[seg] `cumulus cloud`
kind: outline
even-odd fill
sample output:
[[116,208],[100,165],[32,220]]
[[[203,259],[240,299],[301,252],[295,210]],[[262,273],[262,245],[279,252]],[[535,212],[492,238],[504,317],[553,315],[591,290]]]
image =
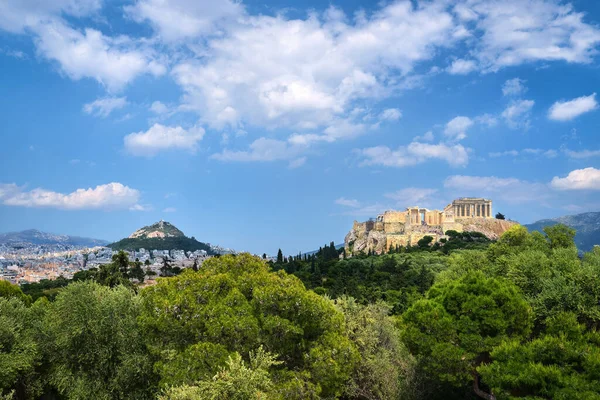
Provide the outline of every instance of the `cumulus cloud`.
[[[246,123],[272,128],[285,127],[295,129],[326,128],[332,119],[347,115],[359,100],[384,98],[411,73],[418,62],[432,59],[438,46],[447,46],[457,40],[452,37],[452,15],[437,3],[424,3],[417,8],[408,1],[388,5],[352,24],[339,9],[330,10],[323,16],[313,14],[307,19],[287,19],[283,16],[246,16],[233,26],[226,37],[210,39],[203,55],[204,62],[189,60],[179,63],[173,70],[174,77],[185,93],[185,107],[197,111],[210,126],[220,128]],[[396,75],[391,85],[390,74]]]
[[125,7],[125,12],[138,22],[149,21],[155,30],[162,39],[169,42],[215,32],[224,23],[242,15],[244,8],[240,2],[228,0],[222,0],[217,2],[209,1],[185,0],[137,0],[134,5]]
[[580,169],[571,171],[566,177],[562,178],[557,176],[553,178],[550,184],[554,189],[561,190],[600,190],[600,170],[591,167]]
[[469,128],[473,126],[474,122],[468,117],[462,116],[457,116],[447,123],[444,130],[444,134],[454,140],[461,140],[466,138],[466,134]]
[[427,131],[426,133],[421,136],[417,136],[413,138],[413,142],[431,142],[434,140],[434,136],[432,131]]
[[156,114],[164,114],[168,112],[169,110],[167,106],[163,103],[159,101],[154,101],[151,106],[149,110]]
[[451,65],[447,69],[448,73],[455,75],[466,75],[476,70],[478,65],[472,60],[457,59],[453,61]]
[[512,129],[519,129],[517,128],[528,129],[530,126],[530,121],[531,111],[535,103],[533,100],[518,100],[512,102],[501,114],[505,121],[508,126]]
[[571,63],[590,63],[596,51],[596,47],[600,40],[600,29],[583,21],[584,14],[575,11],[571,5],[563,5],[560,1],[538,0],[505,0],[500,2],[477,0],[461,3],[462,15],[473,15],[474,35],[477,39],[473,51],[485,71],[497,71],[506,67],[520,65],[527,62],[550,61],[565,61]]
[[151,157],[162,151],[175,149],[195,153],[197,149],[197,144],[203,137],[205,132],[203,128],[195,126],[189,129],[185,129],[180,126],[169,127],[157,123],[144,132],[132,133],[124,137],[124,145],[126,150],[131,154],[137,156],[144,156]]
[[475,117],[475,122],[482,125],[489,127],[493,127],[498,124],[496,123],[498,122],[496,117],[490,114],[485,113],[479,116]]
[[94,188],[82,189],[78,189],[73,192],[65,194],[40,188],[27,191],[22,187],[15,184],[0,184],[0,202],[7,206],[15,206],[35,208],[54,208],[68,210],[91,210],[98,209],[107,210],[126,209],[135,208],[140,198],[140,192],[120,183],[113,182],[108,184],[100,185]]
[[393,150],[386,146],[380,146],[367,148],[356,151],[358,155],[364,158],[360,164],[361,166],[378,165],[390,167],[403,167],[412,166],[423,163],[429,160],[442,160],[455,167],[467,165],[468,161],[468,151],[461,145],[433,144],[417,142],[413,142],[406,146],[402,146],[395,150]]
[[127,102],[126,97],[106,97],[104,98],[100,98],[90,103],[85,104],[83,108],[84,112],[91,115],[99,116],[104,118],[109,116],[114,110],[120,109],[126,106]]
[[31,0],[3,0],[0,4],[0,28],[14,33],[23,33],[26,28],[35,27],[43,21],[64,14],[73,17],[83,17],[91,15],[99,11],[102,6],[103,0],[49,0],[45,1]]
[[388,108],[390,109],[385,109],[380,115],[380,120],[385,121],[395,121],[399,120],[402,116],[402,114],[400,110],[396,108]]
[[517,96],[526,93],[527,89],[524,84],[526,81],[519,78],[514,78],[506,81],[502,87],[502,91],[504,96]]
[[89,28],[81,32],[68,26],[61,21],[50,21],[35,26],[33,29],[37,35],[35,40],[38,53],[47,58],[57,62],[62,72],[74,80],[85,78],[91,78],[96,80],[112,91],[118,91],[139,75],[147,73],[157,76],[165,73],[166,69],[160,62],[156,61],[151,50],[136,48],[136,44],[129,38],[124,36],[114,38],[105,36],[102,32]]
[[556,101],[550,108],[548,114],[549,119],[559,121],[569,121],[585,113],[595,110],[598,106],[596,99],[595,100],[596,92],[588,96],[584,96],[568,101]]

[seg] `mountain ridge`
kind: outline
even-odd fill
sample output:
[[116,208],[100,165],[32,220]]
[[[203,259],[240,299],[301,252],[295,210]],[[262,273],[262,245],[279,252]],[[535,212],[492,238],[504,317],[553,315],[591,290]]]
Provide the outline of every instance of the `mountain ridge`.
[[23,231],[9,232],[0,234],[0,244],[23,243],[29,243],[35,245],[57,245],[55,244],[66,245],[88,247],[103,246],[109,243],[109,241],[93,238],[51,233],[41,231],[37,229],[28,229]]
[[531,231],[538,231],[542,232],[544,227],[555,225],[560,223],[568,226],[576,230],[575,242],[580,251],[590,251],[594,245],[600,245],[600,212],[586,212],[583,213],[539,220],[532,223],[523,225]]

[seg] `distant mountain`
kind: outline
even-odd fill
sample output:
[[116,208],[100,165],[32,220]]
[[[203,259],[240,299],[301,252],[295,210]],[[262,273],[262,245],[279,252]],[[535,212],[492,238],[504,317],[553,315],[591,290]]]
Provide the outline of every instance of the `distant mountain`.
[[188,251],[205,250],[208,254],[213,255],[217,252],[208,244],[198,241],[193,237],[189,238],[180,230],[170,223],[163,220],[137,230],[128,237],[107,246],[115,250],[137,250],[141,248],[148,250],[181,250]]
[[86,247],[104,246],[110,242],[104,240],[73,236],[56,234],[43,232],[35,229],[25,230],[25,231],[0,234],[0,244],[23,244],[27,243],[35,245],[66,245]]
[[543,228],[547,226],[551,226],[560,223],[575,229],[576,231],[575,241],[578,248],[582,251],[588,251],[592,249],[594,245],[600,245],[600,212],[588,212],[580,214],[559,217],[557,218],[540,220],[531,224],[525,225],[530,231],[538,231],[542,232]]

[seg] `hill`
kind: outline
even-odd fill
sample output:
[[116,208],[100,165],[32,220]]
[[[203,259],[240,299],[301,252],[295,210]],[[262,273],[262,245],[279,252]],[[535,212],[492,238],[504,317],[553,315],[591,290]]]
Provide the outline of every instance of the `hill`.
[[31,229],[22,231],[0,234],[0,244],[21,244],[44,245],[68,245],[82,247],[87,247],[104,246],[110,242],[98,239],[43,232],[35,229]]
[[106,246],[114,250],[137,250],[141,248],[152,250],[179,250],[190,251],[203,250],[213,256],[215,252],[209,244],[197,241],[194,237],[189,238],[180,230],[170,223],[163,220],[137,230],[128,237]]
[[560,223],[568,226],[576,230],[575,242],[580,251],[590,251],[594,245],[600,245],[600,212],[588,212],[580,214],[564,216],[556,218],[539,220],[531,224],[525,225],[530,231],[542,231],[544,227],[554,225]]
[[184,233],[173,225],[170,223],[162,220],[158,222],[148,226],[146,226],[136,231],[129,236],[130,239],[141,239],[158,238],[181,237],[185,237]]

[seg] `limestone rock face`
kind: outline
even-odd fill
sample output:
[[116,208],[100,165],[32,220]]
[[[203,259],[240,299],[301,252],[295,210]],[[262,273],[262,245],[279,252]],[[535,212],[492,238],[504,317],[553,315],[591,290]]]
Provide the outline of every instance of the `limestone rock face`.
[[489,218],[465,218],[459,219],[455,222],[436,226],[421,225],[413,226],[407,226],[400,232],[387,232],[383,229],[378,229],[377,225],[370,221],[360,223],[355,221],[352,228],[345,237],[345,251],[349,255],[372,252],[378,254],[386,253],[390,247],[414,245],[425,236],[430,236],[434,238],[434,242],[438,242],[442,238],[447,238],[444,231],[451,230],[455,230],[459,232],[470,231],[480,232],[492,240],[496,240],[507,230],[518,222],[504,220],[500,220]]
[[463,231],[474,231],[482,233],[492,240],[496,240],[506,231],[511,227],[519,224],[514,221],[494,219],[476,218],[462,220]]
[[173,225],[168,222],[162,220],[158,222],[149,226],[144,227],[131,234],[129,237],[131,239],[139,238],[143,239],[150,238],[183,237],[185,236],[182,231],[181,231]]

